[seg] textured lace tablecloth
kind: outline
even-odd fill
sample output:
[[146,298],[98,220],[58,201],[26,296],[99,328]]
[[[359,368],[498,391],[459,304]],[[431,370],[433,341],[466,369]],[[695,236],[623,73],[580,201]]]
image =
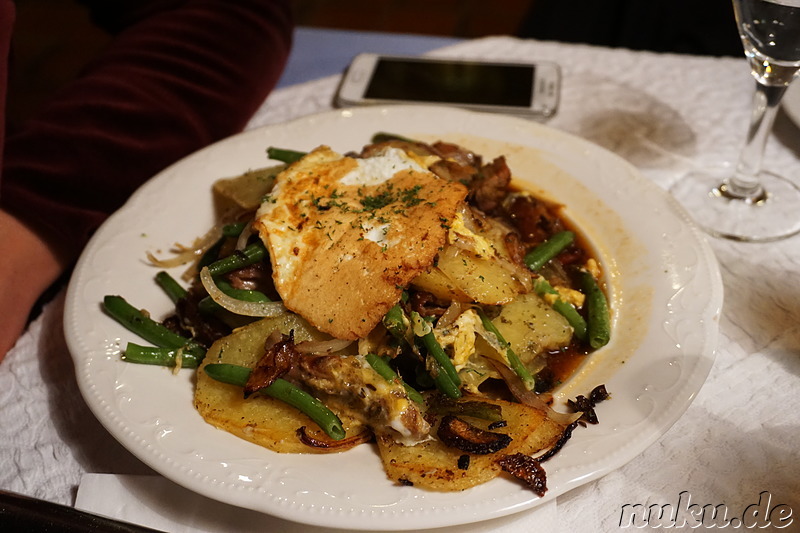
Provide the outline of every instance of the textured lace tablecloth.
[[[796,407],[800,389],[800,236],[777,243],[756,245],[710,240],[721,266],[725,295],[717,357],[709,378],[684,416],[658,442],[620,469],[557,498],[558,525],[564,531],[616,531],[624,503],[677,504],[680,493],[690,494],[693,502],[742,510],[758,502],[762,492],[771,496],[771,507],[781,503],[800,513],[800,409]],[[436,51],[435,55],[508,59],[554,60],[562,65],[564,78],[560,110],[548,125],[582,136],[608,148],[634,163],[646,177],[665,187],[691,165],[736,157],[745,137],[753,86],[745,60],[656,54],[494,37],[471,41]],[[0,367],[0,488],[72,506],[81,477],[87,473],[154,474],[116,442],[94,418],[78,392],[61,325],[63,293],[48,305]],[[338,77],[330,77],[276,91],[253,118],[251,127],[277,123],[330,108]],[[766,159],[773,168],[800,180],[800,130],[781,114],[768,145]],[[459,528],[459,532],[508,529],[509,520]],[[533,530],[535,514],[514,517],[514,530]],[[263,524],[280,529],[281,520]],[[786,530],[800,526],[798,517]],[[301,530],[283,523],[283,529]]]

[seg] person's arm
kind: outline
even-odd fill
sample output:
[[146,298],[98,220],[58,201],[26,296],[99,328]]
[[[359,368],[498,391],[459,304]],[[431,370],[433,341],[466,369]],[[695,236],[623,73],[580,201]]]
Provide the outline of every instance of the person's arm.
[[39,297],[59,276],[67,266],[66,260],[46,241],[40,238],[39,234],[5,211],[0,210],[0,247],[3,257],[0,261],[0,322],[0,361],[11,348],[26,327],[28,316]]
[[[24,271],[29,253],[40,254],[43,245],[52,251],[38,257],[47,267],[27,289],[36,294],[13,305],[7,298],[0,299],[0,316],[18,325],[21,316],[26,318],[40,291],[77,257],[95,229],[142,183],[172,163],[206,145],[240,131],[277,82],[289,52],[292,30],[289,0],[167,0],[105,2],[104,4],[136,7],[118,18],[103,12],[101,18],[125,22],[110,46],[79,78],[60,91],[42,111],[6,140],[0,187],[0,205],[10,229],[15,223],[30,233],[2,233],[0,245],[5,271],[0,273],[0,292],[14,292],[12,274]],[[0,344],[0,359],[7,352],[8,341]]]

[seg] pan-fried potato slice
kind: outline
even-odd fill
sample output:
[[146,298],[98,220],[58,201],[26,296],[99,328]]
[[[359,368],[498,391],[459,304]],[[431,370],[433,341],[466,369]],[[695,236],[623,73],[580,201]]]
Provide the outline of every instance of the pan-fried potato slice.
[[454,284],[457,290],[467,295],[471,301],[489,305],[499,305],[507,303],[526,290],[524,285],[508,270],[497,261],[454,246],[447,246],[438,256],[437,268]]
[[539,354],[546,350],[557,349],[568,344],[572,338],[573,330],[566,319],[545,302],[542,298],[535,293],[527,293],[520,296],[503,307],[500,314],[492,320],[494,324],[522,361],[527,364],[534,360]]
[[222,215],[234,209],[249,211],[257,209],[263,201],[264,196],[271,191],[276,177],[287,165],[278,165],[276,166],[251,170],[237,177],[220,179],[215,182],[212,189],[217,212]]
[[[437,491],[460,491],[484,483],[498,476],[502,471],[496,460],[504,455],[516,453],[534,454],[553,445],[565,428],[547,418],[543,411],[526,405],[497,400],[479,399],[486,402],[498,404],[502,409],[503,419],[507,421],[507,427],[493,430],[513,437],[510,446],[494,454],[482,455],[470,454],[470,462],[466,471],[458,468],[459,459],[465,452],[445,445],[437,439],[428,441],[412,446],[404,446],[396,442],[388,435],[378,435],[378,445],[382,461],[389,478],[399,483]],[[476,426],[487,429],[474,419],[469,419]]]
[[464,292],[459,286],[437,267],[431,267],[430,269],[420,274],[412,281],[412,285],[418,289],[432,294],[437,298],[443,301],[449,301],[472,302],[471,297]]
[[[266,396],[258,395],[244,400],[242,388],[212,380],[202,369],[209,363],[228,363],[252,368],[263,355],[265,341],[276,329],[287,335],[293,329],[296,342],[328,338],[313,329],[300,317],[290,312],[278,317],[263,319],[238,329],[231,334],[213,344],[197,374],[197,384],[195,394],[195,406],[206,421],[239,437],[277,452],[288,453],[325,453],[326,449],[307,446],[298,439],[297,429],[305,425],[308,435],[323,440],[330,440],[314,422],[296,409],[278,400]],[[358,434],[363,430],[363,426],[338,412],[349,437]]]

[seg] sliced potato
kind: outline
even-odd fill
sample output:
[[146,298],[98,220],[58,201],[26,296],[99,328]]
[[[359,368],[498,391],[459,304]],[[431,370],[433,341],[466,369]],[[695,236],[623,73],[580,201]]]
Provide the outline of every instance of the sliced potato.
[[249,171],[238,177],[219,179],[213,185],[213,193],[215,205],[218,213],[222,215],[229,212],[233,209],[240,209],[244,211],[256,210],[262,203],[264,198],[272,189],[276,177],[285,167],[284,164],[271,167],[263,168]]
[[526,288],[513,275],[497,261],[491,258],[483,257],[463,249],[453,246],[448,246],[440,253],[437,265],[444,275],[452,281],[456,288],[467,295],[471,301],[488,305],[500,305],[511,301]]
[[[501,451],[486,455],[473,455],[447,446],[437,439],[428,441],[412,446],[405,446],[394,441],[390,435],[378,435],[378,447],[388,478],[405,485],[412,484],[416,487],[439,491],[460,491],[484,483],[500,475],[501,469],[496,460],[504,455],[516,453],[534,454],[553,445],[562,433],[564,428],[546,417],[545,413],[530,406],[497,400],[479,399],[487,402],[501,405],[503,417],[508,426],[493,431],[505,433],[512,437],[511,444]],[[465,454],[470,456],[469,467],[465,470],[458,468],[459,458]],[[478,420],[470,419],[471,423],[480,427]]]
[[487,305],[500,305],[513,300],[517,294],[529,291],[531,287],[530,272],[511,260],[505,240],[509,230],[500,223],[470,209],[464,205],[452,221],[448,233],[448,242],[438,254],[436,265],[414,279],[412,285],[431,294],[444,301],[474,302]]
[[438,267],[432,267],[427,271],[422,273],[413,280],[412,285],[418,289],[432,294],[437,298],[443,301],[451,301],[470,302],[471,298],[458,287],[455,282],[448,277]]
[[501,334],[524,363],[529,363],[544,350],[552,350],[569,344],[573,332],[572,328],[564,317],[547,305],[541,297],[534,293],[528,293],[521,295],[511,302],[503,307],[501,313],[492,321]]
[[[297,430],[304,425],[310,435],[323,440],[330,440],[313,421],[294,408],[278,400],[265,396],[257,395],[244,400],[242,388],[212,380],[202,369],[209,363],[229,363],[253,368],[264,353],[265,340],[276,330],[286,334],[293,330],[296,342],[327,338],[312,328],[300,317],[291,313],[287,313],[279,317],[263,319],[243,327],[213,344],[197,374],[197,384],[195,394],[195,406],[206,421],[239,437],[277,452],[288,453],[325,453],[326,449],[307,446],[298,439]],[[363,426],[338,412],[349,437],[361,433]]]

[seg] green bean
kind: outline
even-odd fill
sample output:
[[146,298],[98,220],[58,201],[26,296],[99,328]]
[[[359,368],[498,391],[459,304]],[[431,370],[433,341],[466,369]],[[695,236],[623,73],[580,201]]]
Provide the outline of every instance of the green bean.
[[175,349],[169,348],[144,346],[133,343],[128,343],[122,357],[124,361],[133,363],[154,365],[172,367],[176,366],[176,359],[179,351],[181,351],[181,368],[196,368],[202,360],[205,355],[205,353],[199,345],[187,345],[186,349],[179,348]]
[[372,136],[371,141],[373,143],[378,143],[394,141],[398,141],[414,143],[418,141],[396,134],[384,132],[377,132]]
[[432,377],[435,385],[438,390],[450,398],[460,398],[462,394],[458,385],[453,381],[448,373],[441,364],[440,364],[434,358],[433,363],[435,366],[435,371]]
[[219,312],[225,309],[216,302],[209,296],[207,296],[198,301],[198,311],[204,315],[210,315]]
[[[422,335],[418,335],[421,339],[427,351],[436,361],[441,368],[448,376],[455,386],[460,386],[461,382],[460,378],[451,360],[436,339],[431,326],[429,331]],[[416,312],[412,312],[412,320],[425,320]]]
[[153,320],[148,316],[128,303],[122,296],[108,295],[104,297],[103,305],[107,313],[129,330],[155,345],[161,347],[177,349],[190,344],[191,340],[173,332],[161,324]]
[[238,252],[224,258],[218,260],[208,265],[209,273],[213,276],[218,276],[246,266],[254,264],[262,260],[266,255],[266,249],[261,242],[254,242]]
[[[340,440],[345,437],[346,433],[338,416],[329,409],[320,401],[301,389],[281,378],[277,378],[268,386],[258,391],[293,406],[311,418],[329,436],[335,440]],[[242,366],[220,363],[206,365],[204,369],[207,375],[213,379],[244,388],[252,370]]]
[[587,333],[590,346],[595,349],[605,346],[610,341],[610,313],[608,303],[605,295],[598,285],[593,276],[588,272],[582,272],[580,276],[583,288],[586,295],[585,305],[587,318]]
[[206,266],[208,266],[218,259],[219,253],[228,238],[234,237],[238,237],[245,226],[245,223],[239,222],[224,225],[222,229],[222,237],[215,242],[202,256],[198,262],[197,269],[199,270]]
[[203,267],[208,266],[214,262],[219,259],[219,253],[225,243],[226,239],[224,236],[215,242],[211,247],[205,251],[199,260],[197,266],[198,271],[202,269]]
[[366,360],[375,371],[377,373],[387,381],[392,382],[398,379],[398,376],[385,360],[376,354],[372,353],[368,353],[365,357]]
[[422,340],[429,354],[433,356],[441,368],[448,376],[453,383],[457,386],[461,386],[461,381],[452,362],[436,339],[434,333],[431,331],[422,337]]
[[237,222],[224,225],[222,231],[223,236],[228,237],[238,237],[246,226],[246,222]]
[[[233,237],[238,237],[242,232],[247,224],[244,222],[233,222],[222,226],[222,235],[203,255],[197,263],[197,270],[201,269],[205,266],[209,266],[219,259],[219,252],[227,240]],[[224,274],[224,272],[220,272],[220,274]]]
[[[585,320],[574,306],[558,297],[551,305],[553,309],[566,318],[569,324],[572,326],[575,337],[581,340],[585,340],[587,335],[587,325]],[[534,284],[535,291],[541,296],[545,294],[559,295],[558,291],[554,288],[543,278],[538,278]]]
[[268,302],[272,300],[262,292],[256,290],[246,289],[238,289],[233,287],[228,283],[221,280],[217,280],[216,283],[222,292],[236,299],[249,302]]
[[298,151],[273,147],[267,147],[267,154],[269,158],[289,164],[294,163],[306,155],[306,153]]
[[429,412],[440,415],[467,416],[493,422],[497,422],[503,420],[502,409],[500,405],[477,400],[457,401],[446,398],[439,398],[430,405]]
[[204,369],[207,375],[214,380],[244,388],[251,373],[252,369],[243,366],[223,363],[209,363]]
[[570,231],[563,231],[553,235],[547,240],[537,246],[525,255],[524,261],[530,270],[536,272],[549,261],[555,257],[570,245],[574,240],[574,233]]
[[395,304],[385,315],[383,319],[383,324],[390,333],[398,340],[405,340],[405,336],[407,328],[407,324],[404,312],[403,311],[399,304]]
[[460,389],[461,381],[452,362],[436,339],[432,328],[430,324],[416,312],[412,312],[412,322],[425,326],[426,331],[420,335],[415,327],[415,334],[420,340],[427,352],[430,359],[430,365],[426,365],[430,370],[432,366],[431,376],[437,389],[448,397],[455,398],[461,397],[461,393]]
[[572,326],[575,337],[580,340],[585,340],[587,337],[587,323],[583,317],[573,305],[561,299],[557,299],[552,305],[554,310],[566,318],[567,322]]
[[170,274],[165,271],[161,271],[156,274],[155,278],[156,282],[169,297],[173,304],[176,303],[187,295],[186,289],[179,284]]
[[522,362],[512,348],[482,309],[478,309],[478,313],[481,319],[482,324],[484,328],[495,336],[500,344],[506,351],[506,356],[509,362],[510,367],[521,380],[528,390],[534,390],[536,385],[534,376],[529,371]]
[[375,371],[388,382],[394,382],[398,380],[403,386],[409,398],[416,403],[424,404],[424,400],[421,394],[415,389],[402,380],[399,376],[389,365],[385,360],[376,354],[370,353],[365,356],[366,360]]

